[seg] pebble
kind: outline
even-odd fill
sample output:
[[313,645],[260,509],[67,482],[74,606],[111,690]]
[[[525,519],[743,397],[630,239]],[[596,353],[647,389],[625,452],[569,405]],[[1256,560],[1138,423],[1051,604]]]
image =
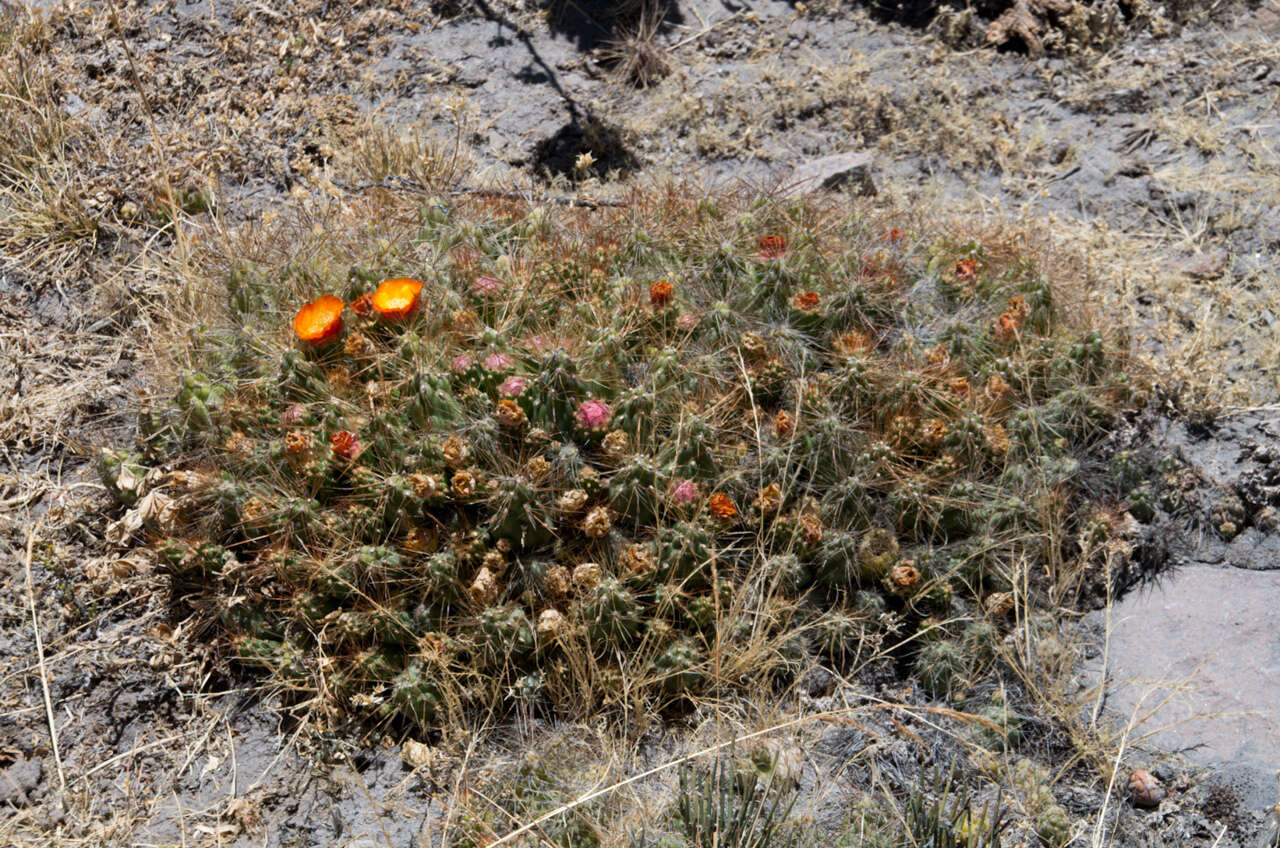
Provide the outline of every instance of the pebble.
[[1147,770],[1138,769],[1129,776],[1128,789],[1130,798],[1136,807],[1154,808],[1167,796],[1167,791],[1161,782]]

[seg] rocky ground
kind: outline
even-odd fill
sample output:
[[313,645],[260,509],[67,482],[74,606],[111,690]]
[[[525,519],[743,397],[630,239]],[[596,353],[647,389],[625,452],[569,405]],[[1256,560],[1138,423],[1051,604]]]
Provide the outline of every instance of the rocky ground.
[[[333,2],[255,4],[172,1],[72,9],[54,5],[45,24],[0,23],[35,43],[24,70],[46,73],[37,97],[69,135],[59,165],[40,174],[64,188],[44,218],[23,214],[39,183],[29,174],[0,200],[0,443],[4,457],[0,488],[0,801],[9,817],[0,834],[37,844],[414,844],[449,821],[444,798],[530,751],[589,745],[597,729],[518,726],[487,740],[461,732],[426,751],[394,744],[366,750],[294,726],[246,683],[224,675],[170,613],[166,587],[144,556],[107,545],[106,500],[86,460],[97,446],[129,440],[134,397],[149,387],[148,336],[163,334],[157,307],[169,293],[155,255],[193,249],[184,238],[152,229],[157,210],[176,203],[192,215],[194,239],[322,197],[355,204],[367,184],[411,185],[417,167],[469,159],[468,184],[607,197],[613,177],[645,182],[672,175],[784,191],[805,161],[833,153],[868,153],[879,199],[908,208],[925,202],[992,219],[1044,215],[1096,279],[1096,307],[1128,326],[1166,386],[1180,386],[1185,409],[1216,407],[1219,417],[1165,410],[1138,436],[1158,452],[1180,453],[1197,472],[1188,506],[1159,514],[1145,535],[1155,564],[1174,563],[1161,580],[1098,616],[1099,659],[1118,686],[1104,705],[1121,721],[1150,702],[1144,681],[1193,681],[1174,692],[1164,714],[1135,732],[1123,766],[1154,766],[1174,791],[1154,813],[1135,810],[1065,763],[1055,792],[1072,814],[1100,824],[1076,844],[1259,844],[1280,752],[1266,709],[1276,703],[1274,550],[1276,353],[1280,7],[1251,4],[1056,20],[1039,34],[1048,55],[1031,58],[1025,37],[997,50],[983,45],[993,15],[948,14],[919,27],[914,6],[871,12],[857,4],[691,1],[668,5],[641,48],[591,3],[545,14],[531,3],[438,4]],[[945,759],[949,738],[926,713],[898,713],[782,734],[802,758],[801,780],[815,814],[843,803],[837,779],[870,747],[888,763],[914,760],[912,734]],[[622,775],[669,756],[677,742],[661,733],[625,744],[597,776]],[[893,694],[853,684],[808,692],[802,710],[871,702]],[[1139,741],[1152,727],[1206,714],[1219,717],[1167,728]],[[1050,756],[1070,746],[1046,732],[1038,743]]]

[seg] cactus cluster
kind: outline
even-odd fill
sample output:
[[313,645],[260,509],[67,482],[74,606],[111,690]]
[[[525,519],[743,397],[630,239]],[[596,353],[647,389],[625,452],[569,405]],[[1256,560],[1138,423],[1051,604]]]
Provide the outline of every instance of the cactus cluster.
[[236,279],[257,275],[256,291],[277,292],[272,313],[227,297],[228,329],[199,335],[173,403],[148,413],[141,454],[113,454],[103,465],[111,490],[128,502],[134,482],[162,460],[201,469],[208,483],[160,545],[171,568],[204,592],[237,656],[356,712],[373,711],[428,725],[451,711],[515,700],[571,710],[641,695],[662,701],[729,683],[712,656],[776,640],[783,665],[821,654],[836,664],[858,655],[857,642],[901,620],[935,622],[917,653],[921,681],[937,697],[955,696],[965,682],[964,618],[982,617],[984,597],[1007,589],[1008,563],[1045,556],[1040,521],[1080,495],[1071,472],[1072,456],[1092,449],[1128,389],[1111,376],[1116,355],[1099,334],[1062,320],[1047,282],[1026,264],[924,234],[885,241],[860,217],[844,222],[841,242],[822,242],[796,217],[743,216],[730,239],[689,237],[698,228],[728,225],[711,206],[699,205],[682,227],[615,219],[607,235],[579,226],[552,227],[546,214],[423,215],[417,237],[401,249],[382,246],[345,273],[237,264]]

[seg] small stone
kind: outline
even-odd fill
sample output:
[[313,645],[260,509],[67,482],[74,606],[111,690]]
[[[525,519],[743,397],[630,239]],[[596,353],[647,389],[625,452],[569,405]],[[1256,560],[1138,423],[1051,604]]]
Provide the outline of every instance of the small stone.
[[1129,796],[1134,805],[1139,807],[1150,808],[1156,807],[1166,796],[1167,792],[1163,785],[1156,777],[1146,770],[1139,769],[1134,771],[1129,777],[1128,786]]
[[823,191],[835,191],[849,186],[855,195],[874,196],[877,192],[872,176],[873,166],[873,155],[869,152],[852,152],[832,155],[809,161],[796,167],[787,181],[784,191],[790,195],[800,195]]

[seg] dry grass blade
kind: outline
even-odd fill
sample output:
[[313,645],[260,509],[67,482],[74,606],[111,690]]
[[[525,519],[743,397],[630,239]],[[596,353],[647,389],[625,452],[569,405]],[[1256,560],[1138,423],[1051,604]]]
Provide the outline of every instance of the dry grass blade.
[[59,747],[57,730],[52,700],[50,694],[48,673],[45,662],[44,648],[37,611],[31,566],[36,538],[43,523],[41,518],[28,532],[24,564],[28,602],[31,614],[41,687],[52,751],[55,761],[62,797],[66,796],[67,785]]

